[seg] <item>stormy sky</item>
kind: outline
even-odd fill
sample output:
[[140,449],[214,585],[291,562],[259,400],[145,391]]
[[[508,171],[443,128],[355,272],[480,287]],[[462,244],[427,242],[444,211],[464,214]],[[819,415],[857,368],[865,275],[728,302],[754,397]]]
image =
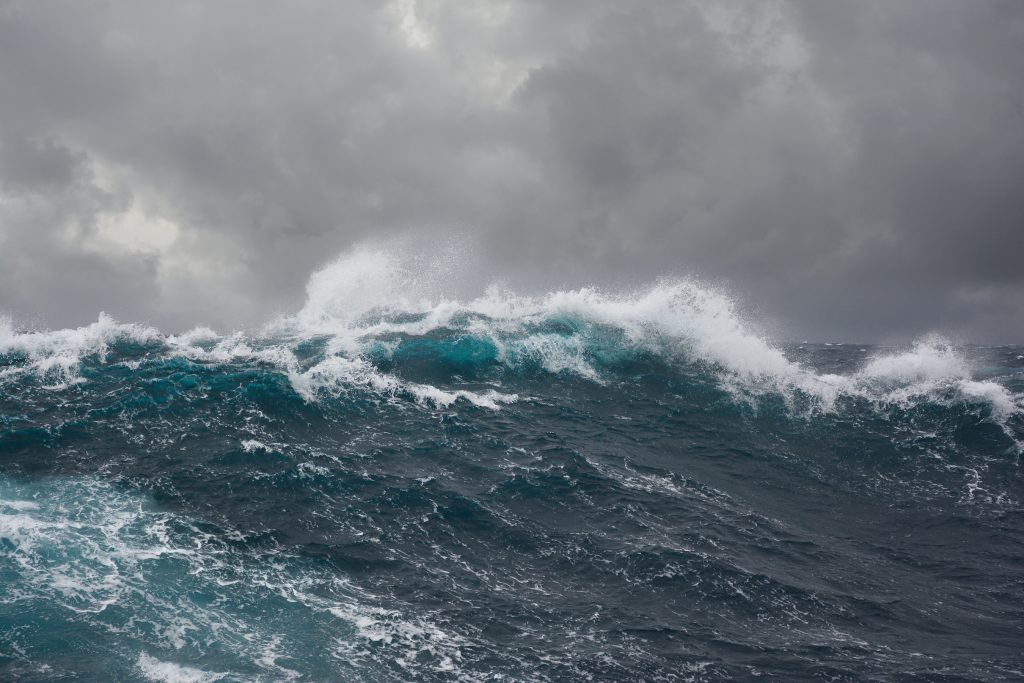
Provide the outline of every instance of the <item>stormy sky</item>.
[[522,286],[640,283],[664,275],[693,275],[730,289],[752,316],[776,327],[776,338],[896,342],[933,329],[982,342],[1024,342],[1024,2],[1015,0],[891,0],[772,2],[457,0],[218,2],[114,0],[0,2],[0,313],[54,327],[89,323],[103,310],[122,320],[150,322],[169,332],[203,323],[225,331],[299,308],[309,274],[360,240],[414,234],[427,241],[455,235],[473,244],[470,267]]

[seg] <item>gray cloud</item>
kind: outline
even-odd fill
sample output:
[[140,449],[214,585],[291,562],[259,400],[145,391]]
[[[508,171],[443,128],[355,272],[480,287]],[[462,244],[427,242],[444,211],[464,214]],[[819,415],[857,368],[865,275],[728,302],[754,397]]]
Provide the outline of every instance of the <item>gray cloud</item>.
[[661,275],[692,273],[727,285],[787,337],[900,339],[934,328],[980,340],[1020,341],[1024,334],[1024,192],[1024,8],[1014,0],[871,2],[441,2],[308,2],[282,4],[114,2],[0,2],[0,309],[62,325],[92,321],[99,310],[173,329],[204,323],[220,328],[251,324],[298,306],[308,274],[357,240],[417,230],[473,234],[482,270],[522,283],[568,284],[640,281]]

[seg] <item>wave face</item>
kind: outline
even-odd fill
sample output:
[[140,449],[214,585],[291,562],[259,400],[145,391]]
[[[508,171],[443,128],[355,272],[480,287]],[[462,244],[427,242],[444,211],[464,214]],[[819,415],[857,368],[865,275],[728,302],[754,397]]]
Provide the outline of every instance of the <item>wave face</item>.
[[472,299],[445,293],[450,261],[364,246],[312,276],[303,308],[255,333],[222,334],[203,328],[174,336],[109,318],[75,330],[30,331],[0,318],[0,678],[30,680],[250,681],[307,680],[1010,680],[1020,675],[1024,593],[1024,487],[1019,464],[1024,435],[1024,348],[959,347],[934,335],[902,349],[854,345],[776,345],[751,331],[728,296],[692,281],[668,280],[624,294],[582,289],[528,296],[493,287]]

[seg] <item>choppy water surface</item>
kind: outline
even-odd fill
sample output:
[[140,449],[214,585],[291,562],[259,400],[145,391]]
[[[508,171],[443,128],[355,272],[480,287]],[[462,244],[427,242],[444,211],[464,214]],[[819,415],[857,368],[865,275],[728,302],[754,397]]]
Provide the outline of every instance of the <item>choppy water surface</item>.
[[771,343],[747,330],[727,297],[692,283],[667,281],[625,296],[578,289],[529,298],[494,289],[470,301],[408,295],[421,290],[388,252],[363,250],[313,276],[306,307],[257,334],[222,335],[202,328],[177,337],[107,318],[75,330],[31,331],[0,321],[0,678],[17,680],[264,681],[293,680],[1015,680],[1024,677],[1024,490],[1019,463],[1024,432],[1024,348],[955,346],[936,336],[905,348]]

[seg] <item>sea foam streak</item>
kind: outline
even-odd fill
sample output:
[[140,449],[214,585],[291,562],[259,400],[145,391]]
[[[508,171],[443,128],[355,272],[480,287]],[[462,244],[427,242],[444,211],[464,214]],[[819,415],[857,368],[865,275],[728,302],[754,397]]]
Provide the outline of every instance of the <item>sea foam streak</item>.
[[[716,373],[721,386],[745,401],[763,394],[782,394],[788,401],[801,396],[809,412],[833,412],[841,399],[859,399],[882,405],[929,401],[987,404],[995,421],[1002,423],[1022,411],[1022,398],[995,381],[974,379],[968,362],[946,339],[930,335],[907,349],[878,354],[857,371],[845,375],[820,373],[791,360],[778,346],[751,331],[727,294],[688,279],[662,280],[646,288],[618,294],[593,288],[554,291],[531,297],[491,286],[478,297],[463,300],[445,291],[446,272],[458,260],[444,254],[427,257],[381,246],[360,246],[312,275],[307,286],[307,300],[299,312],[268,324],[260,334],[222,336],[205,327],[167,338],[144,326],[118,324],[104,314],[92,326],[51,332],[14,332],[10,321],[0,321],[0,354],[22,354],[26,362],[4,370],[7,375],[30,371],[61,386],[78,380],[78,363],[87,356],[103,360],[110,343],[119,339],[148,344],[160,339],[166,353],[210,363],[261,363],[285,373],[295,391],[308,400],[360,390],[445,407],[461,401],[493,409],[517,399],[499,390],[452,390],[414,382],[380,371],[371,358],[371,349],[394,349],[408,339],[436,335],[480,339],[491,346],[495,361],[513,369],[530,362],[552,373],[568,373],[599,382],[609,379],[600,366],[602,346],[617,353],[653,353],[671,362],[703,363]],[[301,362],[295,351],[303,342],[318,339],[327,340],[324,354],[312,363]]]

